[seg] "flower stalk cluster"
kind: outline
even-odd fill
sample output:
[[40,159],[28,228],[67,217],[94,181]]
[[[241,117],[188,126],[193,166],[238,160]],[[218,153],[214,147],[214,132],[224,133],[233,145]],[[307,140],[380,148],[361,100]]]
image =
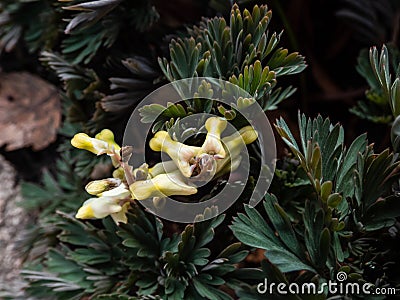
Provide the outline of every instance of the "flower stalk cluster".
[[114,134],[108,129],[103,130],[93,138],[83,133],[76,134],[70,142],[76,148],[87,150],[99,156],[105,154],[109,156],[114,167],[113,177],[89,182],[85,188],[88,193],[94,197],[86,200],[76,214],[76,218],[84,219],[101,218],[111,216],[116,223],[127,223],[126,213],[133,201],[153,198],[153,203],[158,203],[165,197],[176,195],[192,195],[197,193],[197,187],[188,179],[193,178],[200,181],[218,177],[238,167],[241,160],[240,151],[247,144],[254,142],[257,138],[257,132],[250,126],[244,127],[234,134],[223,138],[221,136],[227,125],[227,119],[218,117],[211,117],[206,120],[205,126],[207,133],[204,143],[201,147],[190,146],[173,140],[166,131],[158,131],[148,144],[153,151],[161,151],[167,154],[172,160],[159,163],[150,168],[146,163],[135,169],[128,165],[131,150],[129,146],[121,148],[114,140]]

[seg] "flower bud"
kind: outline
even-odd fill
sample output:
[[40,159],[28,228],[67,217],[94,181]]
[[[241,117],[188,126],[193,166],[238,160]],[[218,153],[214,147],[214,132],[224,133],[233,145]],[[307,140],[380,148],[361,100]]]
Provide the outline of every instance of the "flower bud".
[[239,97],[237,101],[237,107],[240,109],[244,109],[250,106],[256,102],[257,101],[253,98],[247,98]]
[[124,170],[122,167],[118,167],[120,168],[115,169],[112,174],[113,178],[114,178],[118,179],[123,180],[125,179],[125,175]]
[[112,189],[120,185],[121,184],[121,180],[114,178],[106,178],[108,179],[97,180],[89,182],[86,186],[85,189],[88,193],[92,195],[96,195],[100,194],[105,191]]

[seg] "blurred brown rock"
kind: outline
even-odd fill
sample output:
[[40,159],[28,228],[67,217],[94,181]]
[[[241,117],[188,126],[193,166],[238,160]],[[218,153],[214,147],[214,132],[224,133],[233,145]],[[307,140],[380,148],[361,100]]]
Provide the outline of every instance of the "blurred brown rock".
[[10,151],[26,147],[32,146],[33,150],[41,150],[45,148],[56,139],[57,131],[61,121],[61,106],[58,92],[56,88],[39,77],[25,72],[14,72],[12,73],[0,73],[0,146],[6,145],[6,150]]

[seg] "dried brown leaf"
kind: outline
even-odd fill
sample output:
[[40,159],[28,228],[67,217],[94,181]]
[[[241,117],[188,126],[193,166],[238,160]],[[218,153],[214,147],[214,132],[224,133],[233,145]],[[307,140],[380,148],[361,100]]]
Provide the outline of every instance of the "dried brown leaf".
[[6,150],[10,151],[30,146],[35,150],[40,150],[45,148],[56,139],[57,130],[61,122],[61,109],[60,98],[57,89],[53,86],[37,76],[25,72],[2,73],[0,76],[0,146],[6,145]]

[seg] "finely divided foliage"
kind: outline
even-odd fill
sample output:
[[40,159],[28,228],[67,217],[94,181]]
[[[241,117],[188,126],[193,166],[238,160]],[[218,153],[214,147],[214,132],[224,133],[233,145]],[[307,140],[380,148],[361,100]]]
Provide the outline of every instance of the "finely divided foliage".
[[351,109],[351,112],[362,118],[378,123],[389,123],[400,114],[400,84],[399,80],[400,70],[400,52],[395,46],[391,45],[386,46],[384,44],[380,53],[376,47],[371,48],[369,52],[365,49],[361,50],[358,60],[357,70],[359,74],[365,78],[370,88],[366,92],[366,101],[359,101],[356,106]]
[[[43,173],[42,184],[24,183],[22,189],[25,200],[21,203],[27,210],[38,210],[38,222],[25,235],[19,250],[27,258],[23,273],[26,293],[37,298],[72,299],[266,299],[256,292],[256,286],[266,278],[271,282],[314,282],[318,284],[334,279],[338,271],[345,271],[353,281],[367,281],[381,287],[398,285],[398,281],[393,275],[393,266],[398,260],[398,219],[400,215],[399,186],[398,182],[400,138],[399,99],[399,54],[394,46],[384,47],[380,53],[374,48],[360,56],[358,70],[370,86],[366,101],[360,101],[352,111],[360,116],[376,122],[393,123],[392,132],[393,154],[389,149],[377,154],[364,133],[346,147],[344,128],[320,116],[311,120],[299,113],[299,139],[282,118],[276,121],[275,128],[291,152],[279,161],[271,191],[256,209],[247,205],[254,180],[251,175],[242,197],[225,215],[186,226],[161,220],[134,203],[127,214],[128,222],[117,226],[109,217],[102,220],[77,220],[72,215],[87,197],[84,186],[90,179],[109,176],[112,168],[110,161],[71,147],[69,140],[78,132],[97,133],[108,126],[121,134],[125,119],[140,100],[162,84],[185,78],[207,76],[229,81],[250,93],[265,111],[276,109],[279,104],[295,92],[296,88],[279,86],[281,77],[302,72],[306,66],[303,56],[279,46],[282,33],[271,33],[268,29],[272,13],[265,4],[249,10],[233,5],[229,17],[204,18],[197,24],[187,28],[187,32],[174,35],[166,48],[158,31],[149,32],[157,38],[150,42],[144,38],[160,18],[151,1],[108,0],[90,1],[72,1],[5,0],[0,3],[0,51],[10,52],[20,44],[39,57],[42,64],[54,73],[63,84],[62,91],[64,123],[60,131],[59,157],[55,166]],[[186,127],[180,119],[193,113],[210,113],[224,117],[238,127],[244,126],[245,120],[237,113],[236,106],[253,104],[250,99],[240,99],[231,107],[204,100],[212,95],[211,87],[204,82],[194,99],[177,104],[145,106],[141,111],[142,122],[153,123],[153,133],[163,129],[178,140],[184,140],[196,130]],[[324,299],[329,295],[284,295],[285,299]],[[250,262],[248,254],[257,248],[266,251],[257,262]],[[260,160],[257,151],[250,151],[250,161]],[[137,42],[144,42],[141,53],[136,52]],[[13,299],[13,293],[0,293],[6,299]],[[268,295],[269,300],[280,295]]]
[[294,277],[289,274],[286,280],[291,279],[301,283],[306,276],[313,277],[316,273],[322,282],[328,279],[334,279],[338,271],[346,271],[352,279],[362,278],[363,259],[367,259],[367,255],[361,251],[353,251],[363,241],[365,247],[370,247],[371,251],[376,251],[376,245],[367,238],[393,226],[400,211],[400,203],[397,196],[393,193],[392,186],[397,182],[399,162],[395,162],[393,155],[387,150],[375,155],[372,145],[367,145],[366,134],[362,135],[355,139],[348,149],[343,144],[344,131],[340,124],[332,125],[328,119],[324,119],[320,116],[312,120],[299,113],[299,121],[300,143],[298,143],[283,119],[277,120],[276,127],[279,133],[294,155],[314,192],[307,194],[302,203],[296,203],[299,217],[291,218],[279,204],[275,195],[268,194],[264,201],[264,208],[267,219],[263,218],[257,210],[249,207],[245,207],[246,214],[239,213],[231,227],[235,236],[243,243],[266,250],[265,255],[271,264],[264,264],[265,276],[284,278],[282,273],[302,270],[307,271],[299,277]]
[[[134,289],[136,295],[145,297],[155,295],[165,299],[226,299],[232,299],[229,295],[218,289],[221,285],[234,283],[237,276],[233,273],[237,268],[236,263],[242,261],[248,252],[238,243],[231,244],[218,255],[211,257],[211,251],[206,247],[213,240],[215,227],[223,221],[224,215],[209,221],[187,226],[182,233],[167,237],[163,234],[163,223],[151,214],[144,213],[140,207],[135,207],[129,217],[128,224],[117,227],[110,218],[103,220],[101,228],[88,223],[83,223],[59,211],[59,219],[55,224],[58,233],[57,237],[62,245],[61,249],[52,249],[46,253],[46,270],[33,265],[23,272],[24,277],[32,282],[29,288],[34,296],[40,297],[54,293],[60,299],[80,299],[85,295],[90,294],[99,299],[106,296],[110,298],[129,293]],[[112,294],[104,294],[112,290]]]
[[204,19],[198,26],[188,29],[190,37],[172,39],[169,49],[170,55],[170,61],[166,58],[159,59],[159,63],[163,72],[169,81],[200,76],[201,77],[212,77],[225,79],[247,91],[258,100],[265,110],[276,109],[276,105],[294,93],[295,89],[290,86],[283,90],[279,89],[272,91],[277,83],[277,78],[284,75],[296,74],[304,70],[306,66],[303,57],[296,52],[289,54],[288,49],[278,48],[281,34],[274,33],[270,35],[267,29],[273,13],[265,6],[254,6],[252,13],[246,9],[242,13],[237,5],[234,5],[231,11],[231,15],[229,24],[222,18]]

